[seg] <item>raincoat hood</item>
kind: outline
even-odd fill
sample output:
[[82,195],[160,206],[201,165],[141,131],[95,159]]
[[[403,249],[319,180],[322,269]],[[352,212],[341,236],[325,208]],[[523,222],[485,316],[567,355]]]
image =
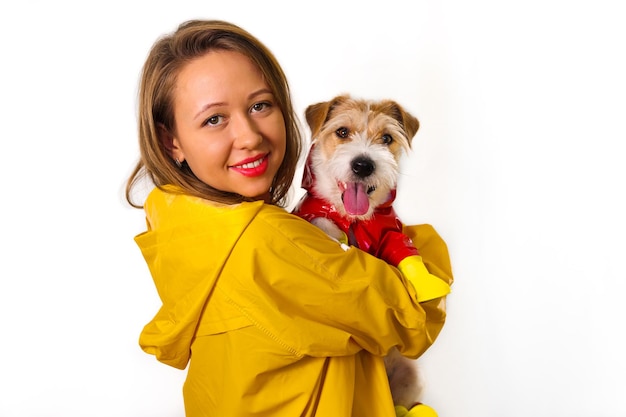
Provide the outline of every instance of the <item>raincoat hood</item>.
[[[147,353],[154,354],[160,361],[183,370],[189,360],[190,346],[206,301],[214,286],[223,265],[243,231],[263,206],[263,202],[244,203],[238,207],[236,218],[228,215],[228,208],[213,205],[202,199],[178,195],[174,187],[164,187],[174,193],[152,192],[146,201],[144,208],[146,213],[147,231],[135,237],[150,271],[163,305],[155,317],[144,329],[140,337],[140,344]],[[226,219],[225,227],[217,228],[213,227],[221,216]],[[199,204],[189,204],[188,199],[194,200]],[[212,262],[205,261],[208,256]],[[186,228],[193,233],[186,233]]]

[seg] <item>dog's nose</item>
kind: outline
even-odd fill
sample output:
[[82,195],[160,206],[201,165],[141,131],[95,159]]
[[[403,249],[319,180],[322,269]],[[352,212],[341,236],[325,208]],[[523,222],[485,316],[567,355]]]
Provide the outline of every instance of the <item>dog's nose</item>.
[[360,178],[365,178],[372,174],[375,168],[373,161],[369,158],[365,157],[358,157],[353,160],[351,164],[352,171]]

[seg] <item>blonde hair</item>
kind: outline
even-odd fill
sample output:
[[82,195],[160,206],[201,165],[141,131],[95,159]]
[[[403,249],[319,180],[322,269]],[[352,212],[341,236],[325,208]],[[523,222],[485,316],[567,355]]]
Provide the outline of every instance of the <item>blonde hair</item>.
[[267,47],[251,34],[234,24],[217,20],[191,20],[183,23],[172,33],[157,40],[151,49],[142,70],[138,102],[138,121],[140,158],[126,184],[126,199],[131,206],[139,208],[143,205],[133,202],[132,193],[142,178],[148,177],[155,186],[160,188],[165,185],[176,185],[186,194],[227,204],[234,204],[250,200],[240,195],[216,189],[200,181],[184,162],[180,168],[172,158],[159,137],[159,125],[171,132],[175,132],[174,105],[174,90],[178,74],[186,64],[212,50],[225,50],[238,52],[246,56],[259,68],[275,97],[284,117],[286,132],[286,153],[270,188],[271,204],[284,206],[302,151],[302,141],[297,118],[292,105],[290,90],[285,74],[275,57]]

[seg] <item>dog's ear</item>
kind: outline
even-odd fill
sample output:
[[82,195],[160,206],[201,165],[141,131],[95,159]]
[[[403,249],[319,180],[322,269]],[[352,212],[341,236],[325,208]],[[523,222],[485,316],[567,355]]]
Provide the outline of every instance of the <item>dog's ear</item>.
[[315,138],[324,124],[329,118],[330,113],[335,106],[349,99],[349,95],[345,94],[336,97],[329,101],[313,104],[307,107],[305,111],[305,116],[313,137]]
[[382,107],[383,107],[385,112],[390,115],[400,123],[404,129],[408,140],[410,145],[413,138],[417,132],[419,128],[419,120],[407,111],[400,105],[396,102],[391,100],[386,100],[381,103]]
[[305,116],[313,137],[314,138],[316,137],[325,121],[329,111],[331,102],[322,102],[314,104],[308,106],[305,111]]
[[417,132],[419,128],[419,120],[415,117],[400,107],[399,107],[402,117],[402,124],[407,132],[407,136],[410,142]]

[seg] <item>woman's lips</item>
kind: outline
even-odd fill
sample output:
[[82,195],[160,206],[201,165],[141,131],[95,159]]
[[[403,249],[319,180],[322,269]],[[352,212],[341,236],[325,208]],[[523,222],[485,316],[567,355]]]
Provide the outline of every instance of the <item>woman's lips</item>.
[[267,171],[269,164],[269,160],[268,155],[270,154],[266,154],[259,157],[250,158],[242,161],[237,164],[230,167],[232,169],[247,177],[254,177],[262,175]]

